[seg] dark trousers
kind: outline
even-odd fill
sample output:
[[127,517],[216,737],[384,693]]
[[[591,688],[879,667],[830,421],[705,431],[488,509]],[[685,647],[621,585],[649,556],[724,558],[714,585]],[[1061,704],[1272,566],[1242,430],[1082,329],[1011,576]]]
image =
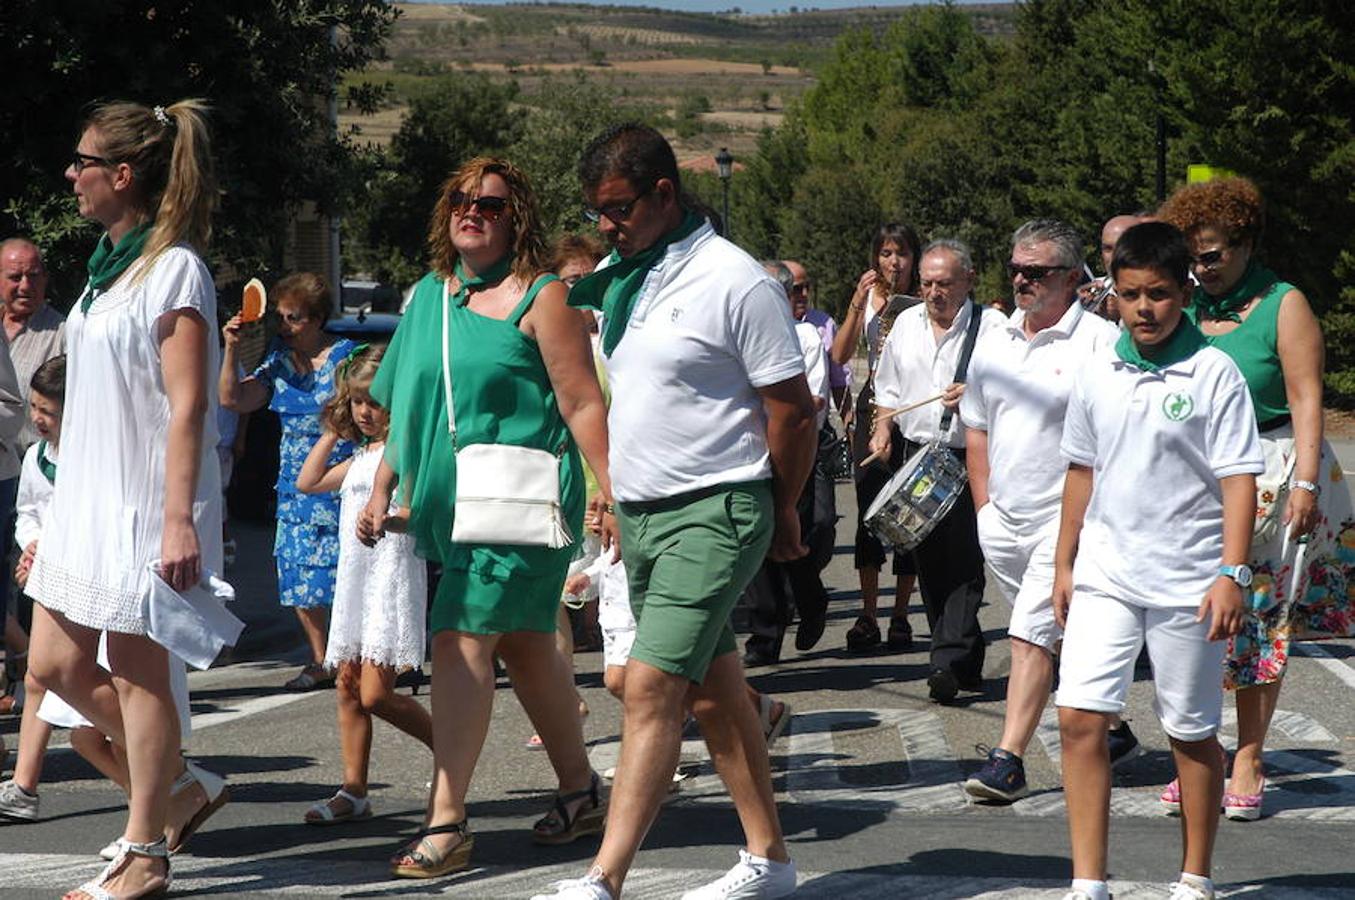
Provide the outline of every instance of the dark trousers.
[[816,463],[797,504],[800,515],[802,540],[811,550],[805,557],[787,562],[765,560],[745,592],[744,599],[748,607],[750,636],[745,645],[747,649],[768,653],[779,658],[785,631],[792,619],[792,609],[797,610],[802,621],[825,615],[829,598],[821,579],[821,572],[831,558],[835,539],[836,512],[833,481],[828,475],[822,454]]
[[[950,670],[962,684],[981,679],[986,646],[977,618],[985,586],[984,562],[978,539],[972,498],[967,485],[950,511],[913,551],[920,591],[931,632],[930,661],[932,668]],[[920,446],[907,441],[906,451],[910,456]],[[964,451],[953,451],[963,460]]]

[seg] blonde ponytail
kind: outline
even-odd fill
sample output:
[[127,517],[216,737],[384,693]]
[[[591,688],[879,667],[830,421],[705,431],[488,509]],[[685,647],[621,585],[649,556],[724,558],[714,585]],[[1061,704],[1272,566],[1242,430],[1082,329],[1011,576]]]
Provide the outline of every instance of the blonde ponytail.
[[181,241],[204,253],[211,235],[211,215],[217,204],[217,191],[206,116],[207,104],[201,99],[185,99],[166,107],[151,107],[129,102],[116,102],[97,106],[84,123],[96,131],[100,153],[111,161],[130,165],[134,172],[133,189],[141,222],[153,218],[155,222],[141,256],[146,264],[140,267],[138,279],[148,273],[155,259],[168,248]]

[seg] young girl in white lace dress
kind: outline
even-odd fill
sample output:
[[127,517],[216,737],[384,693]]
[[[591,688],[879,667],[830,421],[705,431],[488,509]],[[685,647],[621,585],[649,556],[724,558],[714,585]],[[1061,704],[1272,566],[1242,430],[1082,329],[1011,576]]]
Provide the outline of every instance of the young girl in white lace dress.
[[[357,539],[356,520],[371,495],[373,478],[385,448],[390,415],[371,398],[369,388],[385,348],[360,344],[336,370],[336,393],[322,412],[325,430],[304,463],[297,480],[298,489],[309,494],[340,491],[340,547],[325,666],[337,669],[336,682],[338,725],[344,768],[343,785],[333,796],[310,807],[304,820],[311,825],[328,825],[372,816],[367,789],[373,714],[432,748],[432,727],[429,712],[413,697],[395,693],[397,673],[423,665],[425,646],[426,576],[424,562],[415,555],[413,537],[399,532],[408,513],[393,504],[387,521],[388,537],[370,548]],[[329,467],[329,456],[340,439],[361,445],[351,458]]]

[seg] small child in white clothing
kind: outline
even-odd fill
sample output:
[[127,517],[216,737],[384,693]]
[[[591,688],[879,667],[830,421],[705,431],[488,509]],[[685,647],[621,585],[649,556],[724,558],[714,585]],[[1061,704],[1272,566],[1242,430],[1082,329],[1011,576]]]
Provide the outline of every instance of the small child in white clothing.
[[1180,783],[1183,845],[1181,873],[1171,889],[1171,900],[1212,900],[1211,859],[1223,789],[1223,751],[1215,736],[1222,717],[1222,667],[1227,639],[1241,628],[1255,503],[1255,476],[1265,468],[1250,397],[1241,373],[1227,356],[1211,346],[1181,310],[1190,298],[1188,249],[1180,232],[1166,223],[1148,222],[1128,229],[1118,240],[1111,265],[1123,330],[1113,353],[1094,357],[1076,374],[1060,447],[1068,463],[1055,561],[1053,600],[1056,618],[1065,629],[1058,692],[1062,761],[1073,861],[1073,887],[1064,900],[1106,900],[1110,766],[1106,743],[1108,719],[1122,711],[1140,648],[1146,643],[1153,666],[1157,713],[1170,740]]
[[[369,548],[356,538],[356,519],[369,500],[377,467],[384,452],[390,415],[372,399],[369,389],[385,349],[383,345],[359,345],[336,370],[336,393],[323,410],[324,433],[312,448],[297,478],[297,489],[308,494],[340,491],[340,549],[325,663],[336,675],[337,714],[344,768],[343,785],[331,798],[312,805],[304,817],[309,825],[328,825],[372,816],[367,794],[373,714],[432,748],[432,725],[429,711],[413,697],[395,693],[395,681],[400,670],[422,667],[425,646],[426,576],[424,562],[415,555],[413,536],[398,533],[409,512],[394,507],[386,522],[388,538]],[[329,457],[340,439],[361,445],[351,458],[328,468]]]

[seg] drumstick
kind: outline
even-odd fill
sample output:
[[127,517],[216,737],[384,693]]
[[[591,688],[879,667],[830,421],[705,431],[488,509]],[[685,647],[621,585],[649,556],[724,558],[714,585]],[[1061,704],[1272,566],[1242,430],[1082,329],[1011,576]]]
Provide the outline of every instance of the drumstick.
[[[895,411],[885,418],[891,420],[900,415],[941,399],[944,397],[944,394],[939,394],[934,396],[914,403],[906,406]],[[884,456],[885,451],[881,450],[871,454],[859,463],[860,466],[868,465],[878,460]]]

